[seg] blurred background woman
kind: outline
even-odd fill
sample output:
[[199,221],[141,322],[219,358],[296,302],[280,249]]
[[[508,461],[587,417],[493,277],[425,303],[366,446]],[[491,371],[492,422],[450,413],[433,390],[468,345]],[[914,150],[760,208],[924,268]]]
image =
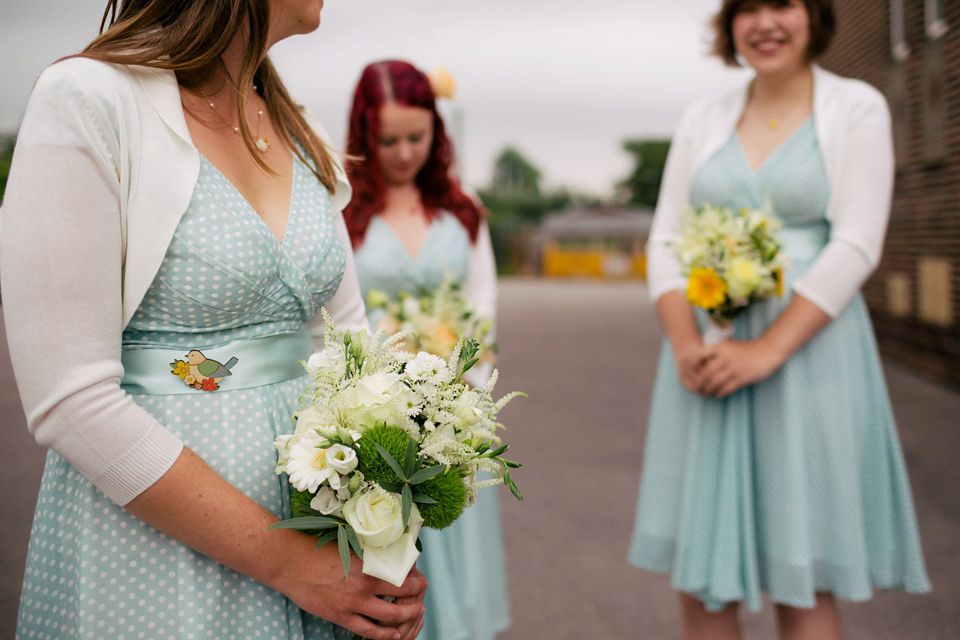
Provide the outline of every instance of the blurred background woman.
[[[746,63],[756,72],[748,87],[695,105],[686,112],[672,142],[649,244],[649,286],[667,337],[661,356],[649,422],[639,506],[629,558],[637,566],[671,573],[671,583],[679,592],[686,638],[739,639],[738,602],[758,610],[762,591],[775,603],[782,638],[829,640],[842,636],[834,599],[867,600],[875,589],[929,590],[905,468],[870,323],[859,288],[877,264],[883,243],[892,192],[893,158],[889,111],[881,94],[863,82],[840,78],[812,64],[828,47],[836,23],[830,0],[725,0],[714,22],[714,52],[731,65]],[[785,296],[756,303],[735,320],[733,339],[706,346],[700,337],[706,314],[694,313],[684,295],[686,283],[669,242],[677,236],[681,212],[693,205],[762,208],[767,198],[784,224],[781,236],[789,260]]]
[[109,1],[104,18],[107,29],[79,55],[53,64],[38,80],[22,124],[4,202],[2,243],[4,312],[12,358],[30,430],[49,449],[37,505],[20,605],[17,638],[347,638],[354,631],[374,640],[412,640],[420,629],[425,580],[415,569],[400,588],[362,574],[357,561],[345,579],[336,544],[315,551],[315,538],[292,530],[267,531],[269,526],[289,515],[289,488],[275,473],[274,439],[292,430],[291,418],[307,380],[300,362],[311,354],[311,336],[322,335],[321,305],[346,329],[367,326],[341,211],[350,189],[319,125],[291,100],[266,54],[282,38],[315,30],[319,24],[323,0]]
[[[355,91],[349,122],[347,173],[355,193],[344,214],[354,248],[358,277],[362,291],[378,290],[395,299],[402,291],[415,296],[435,289],[447,279],[462,284],[472,309],[482,317],[494,318],[496,298],[496,270],[488,228],[478,203],[463,191],[452,171],[454,159],[452,146],[437,108],[428,76],[404,61],[382,61],[365,67]],[[477,500],[450,528],[440,531],[421,529],[423,550],[417,565],[430,582],[422,640],[488,640],[510,625],[497,494],[495,488],[480,489]],[[484,384],[490,368],[479,369],[468,381],[474,384]]]

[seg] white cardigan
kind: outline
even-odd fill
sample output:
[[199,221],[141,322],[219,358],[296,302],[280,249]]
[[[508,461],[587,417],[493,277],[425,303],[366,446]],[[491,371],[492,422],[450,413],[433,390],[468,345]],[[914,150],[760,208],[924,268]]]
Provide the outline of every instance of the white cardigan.
[[[829,241],[809,270],[793,284],[793,290],[815,304],[832,318],[838,315],[878,264],[883,245],[893,188],[894,162],[890,117],[885,99],[875,88],[861,81],[843,78],[814,66],[814,116],[817,139],[823,154],[831,191],[827,214],[831,229]],[[648,277],[650,296],[654,301],[670,290],[685,289],[686,284],[674,252],[667,244],[677,235],[680,215],[690,205],[689,196],[691,185],[700,167],[727,142],[733,133],[745,107],[747,91],[745,87],[718,98],[696,103],[685,112],[671,145],[648,246]]]
[[[74,57],[51,66],[38,78],[22,123],[4,201],[0,261],[5,320],[12,359],[29,427],[39,443],[61,454],[106,495],[122,506],[148,488],[168,470],[183,449],[180,440],[133,401],[119,386],[124,371],[120,361],[122,333],[152,283],[179,222],[187,208],[199,175],[200,157],[188,132],[174,73],[167,71],[110,64]],[[337,324],[345,328],[366,327],[365,312],[350,251],[342,285],[328,307]],[[350,198],[350,187],[341,171],[332,201],[338,213]],[[337,215],[337,229],[349,247],[342,215]],[[315,338],[322,332],[322,324],[312,327]]]

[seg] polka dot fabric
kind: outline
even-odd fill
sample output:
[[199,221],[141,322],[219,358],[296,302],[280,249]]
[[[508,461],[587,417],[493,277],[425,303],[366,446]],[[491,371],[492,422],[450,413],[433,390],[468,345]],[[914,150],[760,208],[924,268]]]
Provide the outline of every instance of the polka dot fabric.
[[[761,592],[777,603],[812,608],[816,591],[830,592],[846,600],[869,600],[874,588],[929,591],[906,472],[866,306],[858,294],[845,309],[769,378],[720,400],[690,393],[679,382],[668,342],[661,352],[648,427],[638,510],[628,559],[635,565],[670,573],[673,587],[696,596],[714,611],[733,601],[745,601],[753,611],[761,607]],[[759,208],[768,196],[785,225],[781,235],[791,263],[785,274],[787,287],[812,264],[830,236],[826,213],[830,190],[811,119],[754,171],[748,165],[736,135],[699,170],[691,190],[691,202]],[[735,340],[758,338],[789,303],[789,294],[756,304],[735,321]]]
[[[349,632],[306,614],[278,592],[218,564],[149,527],[106,498],[61,457],[52,451],[48,456],[38,500],[21,599],[17,638],[78,639],[275,639],[336,640],[352,637]],[[154,282],[124,336],[124,348],[170,346],[181,358],[187,348],[215,347],[234,340],[292,332],[301,329],[335,293],[345,266],[346,251],[336,232],[328,194],[296,159],[291,207],[286,233],[281,244],[233,186],[203,158],[197,188]],[[165,425],[233,485],[279,517],[289,516],[289,489],[275,474],[274,437],[292,431],[291,412],[297,408],[305,377],[250,389],[179,395],[134,395],[134,400]]]

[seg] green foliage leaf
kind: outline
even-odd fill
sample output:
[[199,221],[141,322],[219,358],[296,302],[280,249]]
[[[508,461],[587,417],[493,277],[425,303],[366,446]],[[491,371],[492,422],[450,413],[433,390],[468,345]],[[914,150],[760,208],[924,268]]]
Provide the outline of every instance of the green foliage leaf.
[[509,448],[509,445],[504,444],[506,445],[502,445],[493,451],[488,454],[487,453],[488,457],[494,458],[499,456],[506,452]]
[[409,518],[413,500],[412,491],[409,484],[404,484],[401,493],[401,513],[402,521],[405,525],[409,523]]
[[362,560],[363,556],[362,546],[358,537],[353,527],[348,524],[342,528],[345,530],[348,541],[355,554]]
[[407,480],[410,485],[418,485],[443,472],[445,467],[441,465],[436,465],[420,469]]
[[[398,477],[402,480],[406,480],[406,475],[400,465],[391,454],[391,453],[378,443],[374,444],[378,452]],[[408,450],[412,442],[408,443]]]
[[416,453],[417,447],[412,438],[408,442],[405,454],[403,469],[403,478],[407,478],[414,472],[414,468],[416,457]]
[[504,481],[508,486],[511,492],[518,500],[522,501],[523,497],[515,483],[509,473],[508,471],[504,477]]
[[338,548],[341,558],[344,570],[344,577],[349,576],[350,560],[350,546],[348,541],[346,532],[344,527],[338,527],[337,536],[338,544]]
[[332,530],[319,537],[316,547],[317,550],[321,548],[325,544],[338,537],[338,531]]
[[325,529],[341,525],[343,521],[330,517],[319,516],[315,517],[292,518],[284,520],[267,528],[269,529],[318,530]]

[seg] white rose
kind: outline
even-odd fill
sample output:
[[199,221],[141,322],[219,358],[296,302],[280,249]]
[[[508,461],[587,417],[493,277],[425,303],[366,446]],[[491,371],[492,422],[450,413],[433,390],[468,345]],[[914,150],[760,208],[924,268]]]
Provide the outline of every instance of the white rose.
[[343,507],[343,516],[354,529],[363,546],[363,573],[385,580],[398,587],[402,584],[419,554],[416,548],[416,541],[423,521],[415,504],[411,506],[410,523],[406,526],[402,521],[401,501],[399,494],[369,491],[353,496]]
[[356,451],[349,447],[340,444],[336,444],[327,449],[326,454],[328,466],[337,471],[341,476],[349,473],[356,469],[358,463]]
[[320,512],[325,515],[333,515],[339,517],[342,515],[343,500],[338,496],[339,490],[336,494],[329,486],[322,486],[310,502],[310,507]]
[[415,395],[402,381],[401,377],[398,373],[380,372],[363,377],[350,391],[348,397],[351,407],[360,410],[355,412],[358,420],[362,425],[367,415],[372,422],[400,426],[407,414],[407,407],[416,401]]

